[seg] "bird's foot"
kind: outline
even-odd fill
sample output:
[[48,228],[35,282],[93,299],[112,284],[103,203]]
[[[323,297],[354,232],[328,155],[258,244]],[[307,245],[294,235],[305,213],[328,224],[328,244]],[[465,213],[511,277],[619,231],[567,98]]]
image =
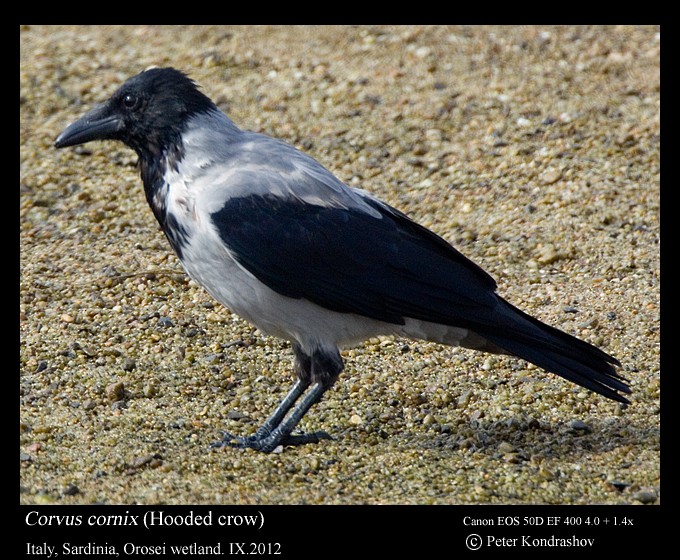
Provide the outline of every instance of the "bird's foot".
[[274,451],[281,446],[289,446],[300,445],[310,443],[317,443],[323,439],[333,439],[326,431],[319,431],[310,433],[294,434],[286,434],[277,429],[271,431],[260,429],[255,434],[248,436],[235,436],[229,433],[223,432],[223,436],[221,440],[210,445],[211,449],[225,447],[229,447],[241,449],[253,449],[260,452],[269,453]]

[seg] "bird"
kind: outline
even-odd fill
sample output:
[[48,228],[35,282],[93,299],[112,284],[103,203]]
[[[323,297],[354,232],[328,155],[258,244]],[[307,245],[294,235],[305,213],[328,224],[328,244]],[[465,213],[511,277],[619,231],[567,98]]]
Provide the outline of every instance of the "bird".
[[326,431],[302,432],[297,428],[302,418],[337,381],[344,367],[341,350],[380,335],[418,339],[491,353],[515,356],[625,406],[630,383],[616,370],[622,364],[608,353],[520,310],[498,294],[495,279],[437,234],[361,188],[348,186],[315,159],[285,141],[238,127],[185,72],[171,67],[150,67],[126,80],[111,96],[65,128],[53,143],[58,149],[94,141],[120,141],[135,151],[147,202],[187,274],[221,304],[258,328],[262,333],[289,341],[293,355],[294,381],[289,391],[258,429],[250,435],[236,436],[224,431],[213,447],[232,447],[268,453],[286,446],[313,443],[331,437]]

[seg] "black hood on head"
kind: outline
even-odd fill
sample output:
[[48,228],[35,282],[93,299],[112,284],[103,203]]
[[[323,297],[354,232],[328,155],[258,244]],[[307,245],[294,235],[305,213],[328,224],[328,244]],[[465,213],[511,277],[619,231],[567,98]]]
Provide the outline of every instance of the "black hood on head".
[[135,150],[141,158],[157,156],[163,151],[177,143],[188,119],[195,114],[217,109],[210,99],[200,92],[196,84],[183,73],[173,68],[151,68],[129,79],[104,103],[96,107],[65,129],[56,139],[55,146],[59,148],[76,145],[95,140],[120,140]]

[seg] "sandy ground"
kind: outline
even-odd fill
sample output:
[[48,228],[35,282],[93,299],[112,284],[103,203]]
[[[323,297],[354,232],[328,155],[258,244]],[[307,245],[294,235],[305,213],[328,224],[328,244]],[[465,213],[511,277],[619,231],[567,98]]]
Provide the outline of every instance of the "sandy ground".
[[[49,27],[25,26],[21,28],[20,182],[20,502],[26,504],[657,504],[660,498],[660,340],[659,325],[660,33],[657,27],[605,27]],[[111,142],[58,151],[51,146],[58,132],[95,103],[104,100],[123,80],[150,65],[171,65],[188,72],[238,125],[285,139],[316,157],[348,184],[369,190],[446,238],[498,279],[499,293],[524,310],[617,356],[634,392],[627,409],[518,360],[409,340],[376,339],[343,353],[347,367],[339,382],[302,422],[303,430],[328,430],[335,439],[267,455],[230,449],[209,451],[222,430],[250,434],[270,412],[292,382],[290,345],[265,336],[217,304],[185,275],[146,206],[133,151]]]

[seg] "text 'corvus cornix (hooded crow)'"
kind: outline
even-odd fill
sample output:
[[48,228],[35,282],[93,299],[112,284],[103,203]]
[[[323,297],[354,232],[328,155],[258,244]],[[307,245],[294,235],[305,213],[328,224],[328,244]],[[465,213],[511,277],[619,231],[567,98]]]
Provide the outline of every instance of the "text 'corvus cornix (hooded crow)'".
[[621,366],[615,358],[589,344],[529,316],[498,296],[494,279],[440,237],[364,191],[348,187],[315,160],[282,141],[238,128],[183,72],[170,68],[151,68],[129,79],[106,101],[66,128],[55,141],[57,149],[96,140],[120,140],[137,152],[147,201],[188,274],[221,303],[258,327],[263,332],[292,342],[297,380],[285,398],[252,437],[225,436],[216,446],[228,445],[270,452],[278,446],[316,441],[326,433],[295,434],[291,433],[312,405],[334,384],[344,366],[338,349],[374,336],[391,334],[517,356],[615,401],[628,403],[621,394],[631,391],[614,366]]

